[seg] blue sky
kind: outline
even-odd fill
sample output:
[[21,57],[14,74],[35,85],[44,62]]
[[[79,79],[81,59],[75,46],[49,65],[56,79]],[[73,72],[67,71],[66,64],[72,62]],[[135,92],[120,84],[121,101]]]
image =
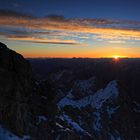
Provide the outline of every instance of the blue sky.
[[120,19],[139,20],[140,20],[140,15],[139,17],[140,9],[140,1],[138,0],[0,0],[0,8],[5,9],[9,9],[24,12],[31,13],[38,16],[44,16],[50,14],[56,14],[63,15],[66,17],[73,17],[92,18],[111,18],[116,19],[116,18]]

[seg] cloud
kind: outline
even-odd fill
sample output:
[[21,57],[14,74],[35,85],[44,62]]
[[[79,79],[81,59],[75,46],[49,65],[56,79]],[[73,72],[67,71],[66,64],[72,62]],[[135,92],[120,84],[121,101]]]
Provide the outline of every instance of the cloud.
[[36,43],[51,44],[65,44],[74,45],[79,44],[74,40],[66,40],[54,39],[40,38],[33,37],[29,36],[14,36],[10,35],[12,36],[8,36],[6,37],[10,40],[23,41],[24,41]]
[[35,18],[33,15],[25,13],[17,12],[18,11],[8,10],[0,9],[0,17],[5,17],[3,18],[7,17],[11,17],[10,18],[12,17],[19,18]]
[[111,40],[113,41],[109,41],[109,43],[120,44],[125,43],[125,41],[119,40]]
[[55,20],[60,21],[65,20],[65,17],[61,15],[47,15],[46,18],[50,20]]
[[[87,40],[92,38],[99,40],[108,40],[108,42],[113,43],[113,42],[120,43],[124,42],[123,43],[127,40],[140,40],[140,22],[136,21],[115,20],[107,19],[76,19],[78,18],[72,19],[66,19],[62,16],[56,15],[50,15],[45,17],[39,18],[40,17],[35,17],[29,14],[20,13],[13,11],[8,11],[0,10],[0,24],[1,28],[5,28],[10,29],[10,30],[15,29],[15,31],[7,31],[6,33],[6,30],[0,33],[2,34],[9,39],[13,40],[21,40],[39,43],[60,44],[79,44],[80,40]],[[19,35],[16,37],[9,37],[9,35],[14,36]],[[75,41],[75,38],[79,40],[79,42]]]

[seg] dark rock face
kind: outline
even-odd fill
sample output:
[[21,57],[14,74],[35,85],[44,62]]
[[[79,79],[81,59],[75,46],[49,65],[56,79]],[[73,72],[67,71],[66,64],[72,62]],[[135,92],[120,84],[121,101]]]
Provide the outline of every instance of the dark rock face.
[[19,135],[21,135],[27,131],[28,120],[28,110],[29,108],[27,103],[32,90],[32,74],[30,66],[27,60],[26,60],[19,54],[7,48],[5,44],[0,43],[0,123],[3,124],[14,132]]

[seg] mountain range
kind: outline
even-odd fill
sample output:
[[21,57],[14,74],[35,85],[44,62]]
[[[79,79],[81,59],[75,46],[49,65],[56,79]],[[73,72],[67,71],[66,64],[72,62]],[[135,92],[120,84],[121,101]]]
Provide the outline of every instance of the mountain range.
[[0,42],[0,140],[140,140],[140,89],[139,85],[140,81],[140,59],[125,58],[117,60],[111,59],[90,59],[86,58],[60,59],[53,58],[39,59],[26,59],[21,55],[10,49],[4,44]]

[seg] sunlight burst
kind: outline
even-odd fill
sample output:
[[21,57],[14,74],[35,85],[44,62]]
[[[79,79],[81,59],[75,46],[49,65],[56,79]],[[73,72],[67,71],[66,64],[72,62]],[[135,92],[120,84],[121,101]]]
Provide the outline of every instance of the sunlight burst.
[[114,59],[117,60],[121,57],[119,56],[114,56]]

